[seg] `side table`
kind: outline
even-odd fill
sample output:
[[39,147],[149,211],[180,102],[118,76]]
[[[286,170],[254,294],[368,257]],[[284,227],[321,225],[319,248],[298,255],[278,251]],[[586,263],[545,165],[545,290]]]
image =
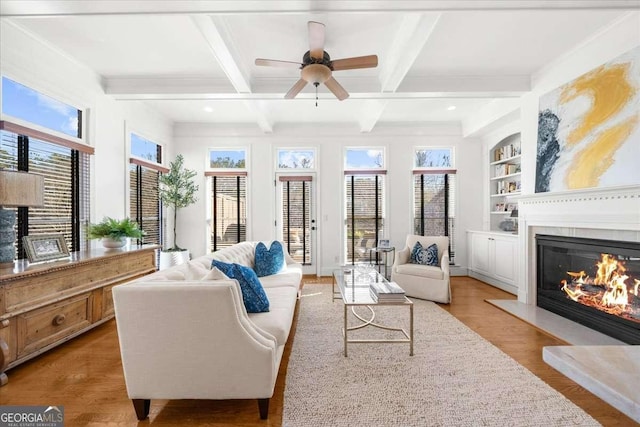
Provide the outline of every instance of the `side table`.
[[[390,252],[392,255],[392,265],[395,260],[395,247],[384,248],[380,248],[376,247],[377,248],[372,248],[368,249],[369,253],[369,265],[377,265],[378,272],[382,274],[381,269],[381,265],[377,259],[377,254],[381,252],[384,256],[384,275],[385,279],[389,280],[390,278],[388,271],[388,256]],[[373,254],[376,254],[376,258],[374,263],[374,258]]]

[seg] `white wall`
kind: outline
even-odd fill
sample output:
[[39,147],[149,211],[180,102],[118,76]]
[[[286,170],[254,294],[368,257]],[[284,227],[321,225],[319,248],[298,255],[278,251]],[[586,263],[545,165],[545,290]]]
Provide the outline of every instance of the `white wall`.
[[550,64],[532,77],[532,91],[526,95],[522,97],[522,168],[523,172],[522,189],[523,194],[530,194],[535,192],[535,171],[539,102],[540,97],[566,83],[640,45],[640,12],[630,12],[621,19],[603,30],[598,34],[577,47],[572,51]]
[[158,142],[166,145],[167,151],[171,153],[172,122],[139,102],[117,102],[104,93],[99,76],[92,71],[69,57],[23,31],[13,23],[3,20],[0,29],[0,74],[54,98],[83,110],[87,118],[85,127],[86,143],[96,149],[92,161],[92,196],[91,213],[93,222],[105,216],[121,218],[129,215],[127,186],[128,174],[128,148],[124,123]]
[[248,206],[247,238],[253,240],[267,240],[277,237],[274,222],[276,218],[275,193],[275,151],[278,147],[315,148],[317,152],[318,227],[317,234],[319,246],[321,274],[328,275],[339,263],[343,262],[344,194],[343,167],[345,146],[383,147],[386,153],[387,169],[387,199],[388,237],[396,248],[402,248],[407,234],[411,232],[413,203],[412,182],[413,148],[419,146],[453,146],[456,153],[456,166],[458,170],[457,249],[456,263],[464,269],[467,262],[465,239],[465,229],[481,227],[481,185],[480,141],[473,139],[463,139],[459,128],[447,126],[417,127],[377,127],[373,132],[364,134],[353,128],[312,126],[289,128],[277,128],[273,134],[262,134],[253,127],[233,127],[198,124],[177,124],[174,129],[174,142],[186,159],[186,166],[197,171],[200,178],[199,202],[181,211],[178,220],[179,238],[189,242],[189,247],[196,256],[208,251],[209,233],[203,233],[211,210],[204,177],[208,148],[243,147],[249,149]]
[[[640,45],[640,12],[632,12],[594,37],[534,75],[532,81],[532,92],[522,98],[522,126],[523,196],[520,202],[521,210],[519,248],[521,256],[519,270],[521,284],[518,295],[519,301],[535,305],[536,274],[535,269],[535,234],[540,233],[584,237],[639,241],[640,217],[639,203],[640,183],[623,189],[615,188],[589,189],[556,193],[535,193],[535,171],[537,136],[537,121],[540,97],[560,86]],[[635,142],[640,148],[640,141]]]

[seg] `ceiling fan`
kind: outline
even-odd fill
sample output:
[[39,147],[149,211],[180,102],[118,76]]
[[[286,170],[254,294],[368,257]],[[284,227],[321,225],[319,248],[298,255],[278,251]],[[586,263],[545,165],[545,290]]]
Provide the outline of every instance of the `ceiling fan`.
[[341,101],[349,97],[348,93],[333,77],[331,72],[335,71],[376,67],[378,63],[377,55],[372,55],[331,60],[330,55],[324,50],[325,34],[325,25],[319,22],[309,21],[308,28],[310,49],[303,56],[302,62],[265,59],[257,58],[254,65],[261,66],[268,66],[288,68],[299,68],[301,72],[301,77],[285,95],[285,99],[293,99],[309,82],[316,87],[316,107],[317,105],[317,89],[320,83],[324,83],[331,92]]

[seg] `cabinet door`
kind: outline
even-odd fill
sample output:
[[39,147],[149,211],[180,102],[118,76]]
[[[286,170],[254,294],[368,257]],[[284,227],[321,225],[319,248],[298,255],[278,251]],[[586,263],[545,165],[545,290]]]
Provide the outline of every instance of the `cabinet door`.
[[516,246],[516,241],[511,239],[502,239],[497,237],[493,240],[495,253],[494,264],[494,274],[499,279],[510,284],[513,284],[515,280],[515,270],[514,263],[516,258],[515,254]]
[[486,235],[476,234],[472,234],[472,266],[475,271],[485,274],[491,274],[490,255],[489,245],[490,241]]

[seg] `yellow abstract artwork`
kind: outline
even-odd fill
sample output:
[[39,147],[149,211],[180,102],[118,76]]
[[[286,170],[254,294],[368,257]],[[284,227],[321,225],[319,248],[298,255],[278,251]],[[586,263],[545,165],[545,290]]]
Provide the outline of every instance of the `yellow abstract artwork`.
[[625,54],[583,75],[540,98],[536,168],[536,192],[543,192],[640,184],[640,75],[640,46]]

